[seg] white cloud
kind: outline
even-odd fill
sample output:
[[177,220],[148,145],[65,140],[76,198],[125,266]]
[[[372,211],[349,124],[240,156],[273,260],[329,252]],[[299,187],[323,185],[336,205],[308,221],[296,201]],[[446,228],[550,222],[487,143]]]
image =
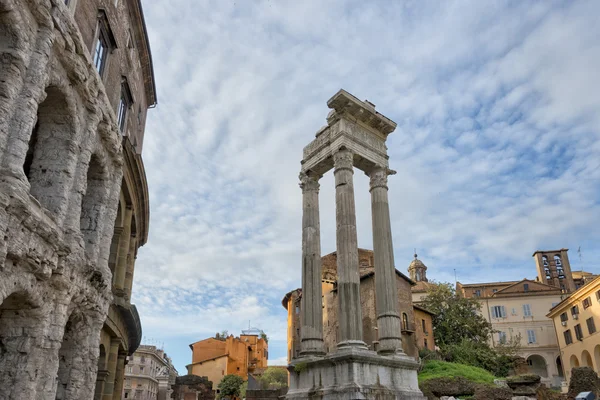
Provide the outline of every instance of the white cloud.
[[[327,99],[341,87],[376,104],[378,110],[399,123],[388,142],[391,167],[399,173],[390,179],[390,199],[397,268],[405,270],[415,246],[429,269],[429,277],[453,281],[456,267],[458,279],[465,281],[487,280],[502,267],[502,280],[535,275],[531,253],[538,248],[570,247],[573,267],[596,268],[600,188],[600,84],[595,68],[600,62],[600,27],[591,20],[600,12],[598,2],[492,4],[480,2],[370,2],[346,1],[261,2],[176,0],[169,2],[145,2],[160,105],[149,114],[144,152],[151,202],[150,239],[138,256],[133,300],[138,304],[145,332],[154,337],[197,335],[199,339],[226,328],[235,333],[252,323],[277,340],[285,341],[286,315],[279,302],[287,291],[299,286],[301,194],[297,184],[302,149],[325,122]],[[329,173],[321,182],[322,252],[335,250],[334,181]],[[356,170],[355,183],[360,247],[371,248],[368,178]],[[282,359],[286,350],[280,345],[272,357]],[[582,264],[573,250],[582,245]]]

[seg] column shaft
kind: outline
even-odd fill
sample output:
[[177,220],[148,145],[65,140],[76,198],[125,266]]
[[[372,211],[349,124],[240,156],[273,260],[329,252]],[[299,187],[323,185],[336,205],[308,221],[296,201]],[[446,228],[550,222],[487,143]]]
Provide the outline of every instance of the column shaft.
[[339,338],[338,347],[345,347],[349,346],[366,348],[363,338],[361,303],[360,299],[360,282],[354,192],[353,179],[353,155],[349,150],[343,149],[334,154],[334,170],[336,190],[336,213],[337,271],[337,281],[339,318]]
[[378,319],[379,345],[378,351],[382,354],[390,354],[402,351],[401,332],[401,322],[399,314],[398,297],[393,250],[393,246],[388,198],[387,175],[392,172],[385,168],[377,168],[370,173],[370,185],[372,212],[372,222],[376,293],[376,303]]
[[133,282],[134,270],[136,255],[137,245],[135,236],[132,235],[130,239],[129,246],[129,252],[127,260],[127,265],[125,277],[125,283],[124,287],[125,293],[125,298],[130,300],[131,296],[132,286]]
[[121,400],[122,396],[124,380],[124,376],[125,366],[126,355],[120,354],[118,357],[117,366],[115,376],[115,383],[114,387],[112,400]]
[[113,400],[113,393],[114,389],[118,358],[118,353],[120,342],[121,341],[117,339],[111,340],[110,350],[108,355],[107,368],[108,374],[104,386],[102,400]]
[[303,196],[302,239],[302,287],[301,310],[301,355],[324,355],[323,331],[321,271],[320,226],[319,217],[319,177],[313,177],[301,172],[300,177]]
[[117,261],[115,271],[114,285],[118,292],[124,292],[125,287],[125,278],[127,267],[127,262],[131,237],[131,233],[132,211],[131,207],[126,207],[123,211],[124,214],[123,219],[123,229],[118,246],[118,250]]

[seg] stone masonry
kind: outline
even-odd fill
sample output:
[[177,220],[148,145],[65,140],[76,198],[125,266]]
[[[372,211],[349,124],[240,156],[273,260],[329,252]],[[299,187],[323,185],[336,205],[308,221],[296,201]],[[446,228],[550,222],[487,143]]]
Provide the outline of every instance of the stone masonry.
[[[129,322],[116,317],[107,325],[115,340],[103,347],[100,343],[112,302],[116,271],[110,266],[111,250],[120,201],[124,179],[124,151],[137,136],[137,158],[140,154],[146,109],[156,101],[146,96],[148,85],[153,86],[153,80],[127,74],[121,61],[138,53],[127,48],[127,36],[132,34],[131,45],[145,40],[132,25],[110,20],[120,10],[126,12],[131,5],[139,6],[138,0],[80,0],[0,0],[0,400],[119,399],[121,392],[114,374],[123,374],[124,354],[137,348],[136,336],[141,334],[137,313],[129,303],[129,290],[116,307],[131,317]],[[106,64],[99,74],[92,54],[105,20],[111,49],[104,54]],[[125,75],[129,75],[134,99],[119,117],[117,111],[121,104]],[[137,230],[139,239],[134,250],[145,241],[147,233],[146,203],[140,207]],[[80,30],[87,9],[93,8],[89,29]],[[99,359],[105,363],[106,374],[99,378]],[[96,390],[100,379],[110,391]],[[118,337],[129,334],[125,346]],[[99,18],[111,13],[107,20]]]
[[[286,397],[290,399],[311,399],[334,400],[377,398],[383,400],[424,398],[418,387],[416,370],[419,364],[402,350],[401,323],[398,303],[388,198],[387,176],[394,173],[389,167],[385,142],[389,134],[394,131],[396,124],[375,110],[375,106],[367,100],[363,102],[341,89],[327,103],[331,110],[327,118],[327,126],[318,131],[314,140],[304,148],[300,177],[303,196],[302,243],[301,349],[299,358],[292,360],[290,367],[290,390]],[[321,263],[318,201],[319,178],[333,168],[336,188],[338,335],[337,348],[324,356],[322,306]],[[373,230],[377,321],[379,344],[377,352],[368,349],[363,339],[363,323],[360,294],[360,273],[357,239],[353,176],[355,167],[365,172],[370,178]]]

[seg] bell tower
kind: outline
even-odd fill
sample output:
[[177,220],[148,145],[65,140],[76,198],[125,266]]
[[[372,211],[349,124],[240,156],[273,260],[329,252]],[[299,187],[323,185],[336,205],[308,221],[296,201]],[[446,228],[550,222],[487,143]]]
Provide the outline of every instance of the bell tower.
[[426,275],[427,268],[424,263],[417,258],[416,251],[414,255],[414,260],[410,263],[408,269],[409,275],[412,280],[416,282],[428,282]]
[[561,288],[564,293],[570,293],[576,290],[567,253],[569,250],[564,248],[559,250],[537,251],[532,255],[535,259],[538,275],[538,280],[543,283],[560,288]]

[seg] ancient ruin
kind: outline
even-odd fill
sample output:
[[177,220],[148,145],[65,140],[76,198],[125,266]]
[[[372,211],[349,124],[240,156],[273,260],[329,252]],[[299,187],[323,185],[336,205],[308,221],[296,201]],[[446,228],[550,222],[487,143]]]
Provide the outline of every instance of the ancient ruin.
[[[344,90],[339,90],[327,103],[331,111],[327,117],[327,125],[318,131],[314,140],[304,148],[300,178],[303,197],[302,242],[302,273],[301,346],[300,357],[290,363],[290,389],[286,397],[290,399],[425,399],[418,388],[417,375],[418,362],[402,352],[401,323],[397,298],[393,249],[388,199],[387,177],[395,172],[389,169],[386,141],[388,135],[395,130],[396,124],[376,111],[372,103],[359,100]],[[339,321],[337,349],[326,354],[323,339],[320,232],[319,211],[319,178],[333,167],[335,176],[336,200],[337,285],[339,310],[338,315]],[[379,336],[378,352],[369,349],[363,340],[360,295],[360,283],[353,178],[354,166],[369,175],[372,206],[373,240],[375,272],[377,320]]]
[[137,249],[145,243],[148,233],[148,193],[141,152],[147,109],[157,104],[147,35],[140,1],[89,0],[0,0],[0,400],[44,399],[51,400],[91,399],[114,400],[121,398],[126,357],[138,347],[141,337],[141,324],[135,307],[130,303],[133,275]]

